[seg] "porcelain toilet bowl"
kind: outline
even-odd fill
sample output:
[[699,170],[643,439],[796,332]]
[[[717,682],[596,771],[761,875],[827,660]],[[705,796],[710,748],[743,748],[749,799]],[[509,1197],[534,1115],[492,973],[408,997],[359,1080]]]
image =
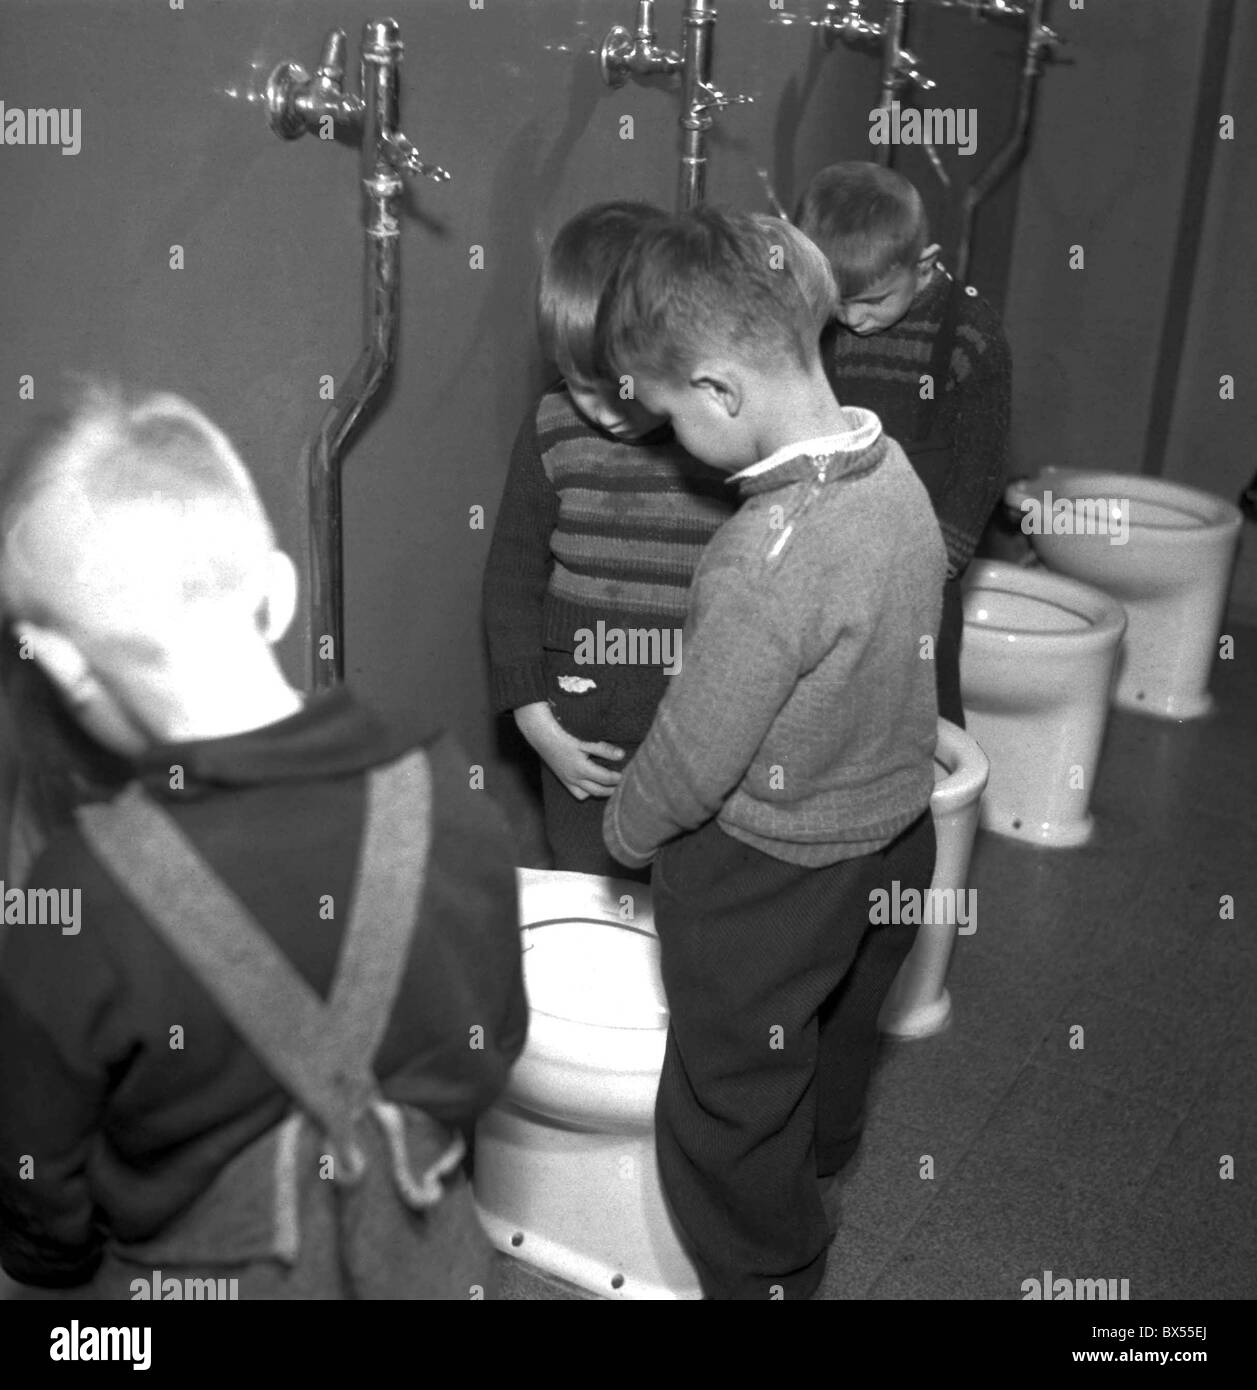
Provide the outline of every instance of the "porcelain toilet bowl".
[[969,864],[979,819],[981,797],[989,779],[989,761],[974,737],[941,717],[935,756],[936,785],[930,802],[938,846],[926,921],[919,928],[915,943],[883,1005],[878,1025],[883,1033],[901,1039],[922,1039],[945,1028],[953,1008],[945,983],[956,935],[969,935],[977,928],[975,895],[967,886]]
[[518,873],[524,972],[530,1007],[529,1034],[502,1101],[481,1117],[476,1134],[473,1186],[482,1223],[496,1247],[602,1297],[625,1300],[701,1299],[698,1279],[679,1239],[660,1184],[654,1146],[654,1101],[663,1060],[668,1022],[648,885],[570,872],[522,869]]
[[1137,475],[1048,468],[1034,478],[1013,482],[1004,494],[1007,505],[1023,512],[1023,524],[1037,556],[1050,570],[1097,587],[1123,603],[1128,620],[1113,697],[1118,706],[1180,721],[1205,715],[1213,704],[1208,689],[1243,519],[1239,510],[1224,499],[1174,482]]
[[1102,591],[1045,570],[990,561],[974,563],[966,577],[964,633],[961,650],[961,690],[968,729],[990,760],[989,782],[981,804],[980,825],[994,832],[1044,846],[1066,847],[1084,844],[1094,830],[1089,805],[1107,717],[1116,658],[1126,622],[1122,606]]

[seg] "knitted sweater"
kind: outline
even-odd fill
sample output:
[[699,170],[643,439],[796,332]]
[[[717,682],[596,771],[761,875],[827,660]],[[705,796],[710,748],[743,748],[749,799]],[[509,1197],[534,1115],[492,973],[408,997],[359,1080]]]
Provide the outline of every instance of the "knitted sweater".
[[692,577],[706,543],[735,508],[736,496],[725,475],[696,461],[675,442],[669,426],[637,442],[617,439],[591,426],[578,413],[561,383],[545,392],[517,435],[486,566],[482,596],[490,653],[492,699],[496,713],[547,699],[545,648],[573,652],[581,629],[596,631],[599,620],[610,628],[682,627]]
[[[0,1263],[17,1280],[49,1286],[79,1285],[92,1277],[109,1234],[124,1242],[150,1239],[201,1195],[234,1158],[287,1114],[291,1100],[180,959],[145,922],[74,828],[56,836],[34,866],[29,888],[81,892],[80,932],[66,935],[58,925],[9,925],[0,955]],[[341,687],[311,700],[288,720],[230,737],[157,747],[138,761],[138,777],[312,987],[326,998],[339,958],[365,814],[366,769],[392,760],[414,743],[400,731],[381,725]],[[425,739],[433,777],[433,834],[425,887],[395,1007],[374,1064],[385,1098],[420,1107],[442,1122],[466,1128],[497,1098],[526,1037],[527,1009],[519,958],[517,897],[509,833],[489,799],[467,789],[466,756],[446,734]],[[468,1048],[468,1029],[483,1027],[484,1047]],[[171,790],[170,767],[184,768],[184,786]],[[23,1155],[34,1156],[33,1177],[23,1170]],[[186,1043],[171,1043],[174,1024]]]
[[[968,287],[961,299],[947,383],[933,383],[939,404],[935,428],[954,437],[952,472],[934,506],[947,549],[949,577],[964,572],[1003,490],[1007,468],[1012,356],[995,310]],[[878,415],[887,434],[904,445],[917,438],[921,408],[921,376],[929,371],[931,354],[952,278],[937,269],[933,279],[914,301],[905,317],[886,331],[861,337],[833,324],[825,337],[825,364],[835,392],[842,404],[867,408]]]
[[652,728],[609,802],[603,825],[607,846],[620,862],[635,866],[649,862],[659,845],[715,816],[726,833],[784,861],[819,867],[884,847],[922,812],[932,795],[937,711],[933,663],[921,658],[921,638],[937,634],[946,557],[927,493],[902,452],[869,411],[847,409],[848,433],[792,446],[737,475],[743,505],[709,545],[695,579],[681,672],[669,686]]

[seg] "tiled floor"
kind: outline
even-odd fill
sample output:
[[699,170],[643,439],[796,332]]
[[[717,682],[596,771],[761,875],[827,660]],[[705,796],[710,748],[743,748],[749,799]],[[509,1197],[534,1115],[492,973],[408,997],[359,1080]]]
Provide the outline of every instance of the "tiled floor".
[[[978,931],[958,941],[949,981],[954,1007],[952,1025],[932,1040],[886,1045],[875,1079],[865,1143],[843,1186],[842,1217],[820,1296],[829,1299],[1020,1299],[1023,1281],[1051,1269],[1057,1276],[1128,1279],[1131,1300],[1257,1297],[1257,630],[1235,629],[1235,661],[1218,663],[1212,683],[1219,707],[1207,721],[1181,725],[1113,712],[1093,801],[1098,826],[1092,844],[1073,851],[1040,851],[981,833],[970,875],[978,894]],[[520,1300],[583,1297],[504,1257],[504,1294]],[[1235,920],[1220,918],[1221,896],[1234,898]],[[922,1155],[932,1155],[934,1177],[922,1179]],[[1069,1046],[1073,1027],[1082,1026],[1082,1048]],[[1221,1176],[1229,1154],[1235,1177]]]

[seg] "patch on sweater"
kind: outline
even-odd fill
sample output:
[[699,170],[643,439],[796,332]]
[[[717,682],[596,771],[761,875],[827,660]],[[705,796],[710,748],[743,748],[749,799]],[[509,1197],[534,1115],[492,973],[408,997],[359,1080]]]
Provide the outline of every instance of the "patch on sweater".
[[558,676],[558,686],[563,692],[573,694],[582,694],[596,688],[596,682],[590,678],[568,675]]

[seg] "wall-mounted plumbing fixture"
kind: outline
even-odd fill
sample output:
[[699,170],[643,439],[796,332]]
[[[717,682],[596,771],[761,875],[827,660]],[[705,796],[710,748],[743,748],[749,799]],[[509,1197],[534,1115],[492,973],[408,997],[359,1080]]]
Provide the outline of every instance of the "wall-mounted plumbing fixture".
[[678,184],[678,208],[683,211],[700,204],[705,198],[707,156],[706,137],[714,122],[713,112],[729,105],[753,103],[751,96],[727,96],[711,84],[712,34],[717,16],[713,0],[687,0],[683,21],[683,46],[681,54],[658,47],[654,27],[654,0],[639,0],[636,33],[631,35],[622,25],[611,28],[599,54],[603,76],[609,86],[618,87],[630,78],[645,80],[680,72],[682,103],[681,117],[682,146]]
[[956,260],[956,277],[963,283],[967,276],[971,257],[973,225],[977,208],[1022,156],[1028,143],[1037,81],[1045,63],[1065,41],[1045,24],[1046,0],[1029,0],[1024,4],[1012,4],[1005,0],[928,0],[944,7],[971,10],[977,17],[1010,18],[1025,21],[1026,33],[1016,112],[1009,137],[966,191],[962,202],[961,227]]
[[663,49],[657,44],[653,21],[654,0],[639,0],[637,26],[634,34],[621,25],[612,26],[601,49],[600,58],[604,81],[613,88],[621,87],[631,76],[639,79],[659,76],[667,76],[680,71],[683,63],[682,54]]
[[[830,3],[817,25],[824,46],[830,49],[839,38],[850,47],[867,48],[881,47],[881,65],[878,109],[888,110],[909,91],[927,92],[935,89],[936,83],[921,73],[917,57],[905,46],[909,0],[889,0],[884,21],[874,23],[865,18],[860,0],[845,0],[844,4]],[[951,182],[933,145],[924,147],[935,171],[946,187]],[[892,147],[889,143],[878,146],[877,162],[889,165]]]
[[443,182],[451,177],[444,168],[426,163],[398,126],[398,73],[403,51],[396,21],[367,21],[361,39],[360,96],[344,90],[347,39],[342,29],[329,33],[313,78],[298,63],[280,63],[266,84],[269,124],[280,137],[293,140],[308,132],[327,136],[338,126],[359,140],[365,228],[363,349],[307,448],[305,460],[308,492],[312,621],[311,670],[313,689],[328,688],[344,678],[344,609],[341,486],[343,456],[350,439],[388,375],[396,354],[400,280],[400,210],[404,173]]

